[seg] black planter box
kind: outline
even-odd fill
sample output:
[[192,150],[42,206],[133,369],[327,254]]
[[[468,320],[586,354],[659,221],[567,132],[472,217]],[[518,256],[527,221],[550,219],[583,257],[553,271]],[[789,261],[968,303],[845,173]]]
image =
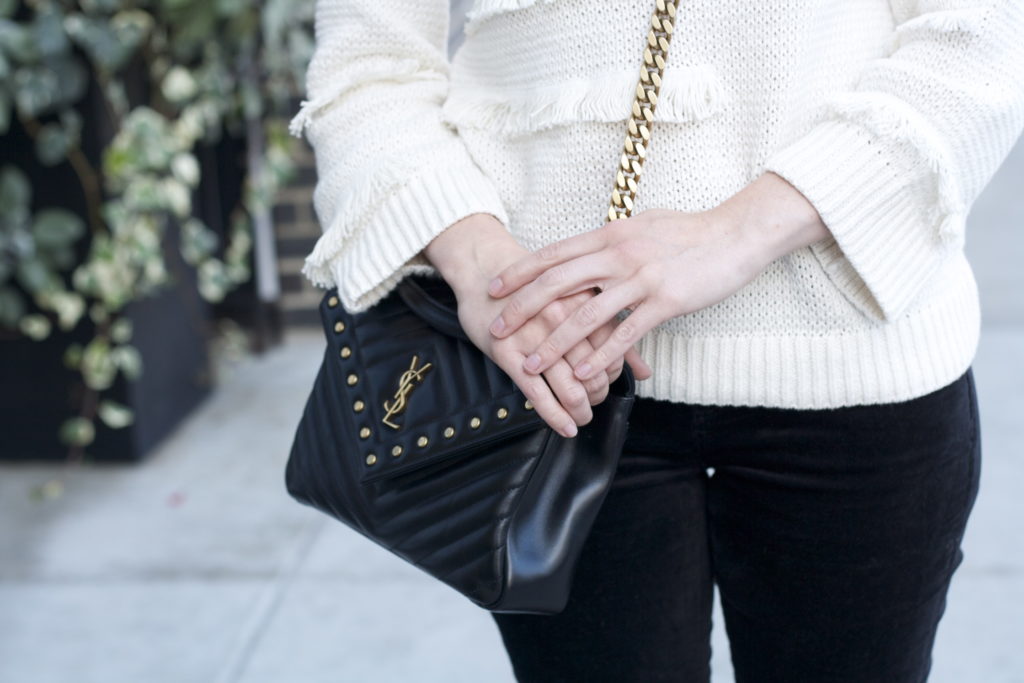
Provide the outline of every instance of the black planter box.
[[[89,458],[96,461],[133,461],[142,459],[210,393],[211,385],[206,339],[209,306],[188,286],[177,286],[126,307],[125,316],[133,322],[133,343],[144,360],[142,375],[129,382],[121,375],[102,396],[125,404],[134,411],[134,422],[126,427],[112,430],[96,419],[96,440],[84,450]],[[23,338],[0,341],[0,458],[10,460],[64,460],[69,449],[57,439],[61,422],[75,414],[84,388],[79,374],[64,367],[62,359],[65,350],[72,341],[88,342],[93,326],[87,321],[70,334],[55,334],[40,343]]]

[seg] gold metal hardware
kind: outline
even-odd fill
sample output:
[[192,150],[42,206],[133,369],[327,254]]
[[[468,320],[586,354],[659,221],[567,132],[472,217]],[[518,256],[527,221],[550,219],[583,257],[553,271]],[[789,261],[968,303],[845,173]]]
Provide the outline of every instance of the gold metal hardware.
[[499,419],[504,419],[508,416],[509,412],[506,408],[499,408],[496,414]]
[[337,296],[331,296],[328,300],[328,306],[332,308],[336,307],[339,303],[339,300]]
[[628,122],[623,155],[620,162],[621,170],[617,172],[607,217],[610,222],[630,217],[633,213],[638,186],[650,140],[650,128],[658,100],[670,44],[674,31],[674,20],[676,16],[678,0],[657,0],[655,10],[652,15],[639,79],[632,108],[632,117]]
[[365,409],[365,404],[362,400],[358,400],[353,403],[353,408],[355,412],[361,412]]
[[392,456],[397,457],[401,455],[403,451],[403,450],[402,446],[398,445],[397,445],[392,448],[391,453]]
[[352,352],[351,348],[347,346],[343,346],[340,351],[340,356],[343,358],[348,358],[351,356]]
[[420,436],[417,440],[417,446],[422,447],[424,447],[428,445],[429,441],[428,437],[426,436]]
[[471,428],[476,429],[480,427],[481,423],[481,419],[478,417],[473,417],[470,422],[470,424]]
[[371,454],[367,455],[366,458],[366,464],[371,466],[375,464],[377,462],[377,458],[376,455],[371,453]]
[[449,427],[445,428],[444,432],[443,433],[445,438],[452,438],[455,434],[455,430],[454,428],[449,426]]
[[341,321],[339,321],[335,323],[334,329],[336,333],[340,333],[344,331],[345,329],[345,323]]
[[355,374],[349,374],[347,378],[347,383],[349,386],[353,386],[358,383],[358,376]]
[[524,405],[524,409],[528,410],[532,410],[535,408],[530,400],[526,400],[523,405]]
[[414,355],[409,368],[401,376],[399,380],[399,387],[394,395],[395,403],[384,402],[383,406],[387,413],[381,421],[386,425],[398,431],[401,426],[390,421],[393,416],[403,413],[406,409],[409,395],[416,386],[415,382],[422,382],[424,373],[432,367],[431,362],[417,369],[418,356]]
[[365,439],[369,438],[372,432],[369,427],[364,427],[360,429],[359,435],[361,439]]

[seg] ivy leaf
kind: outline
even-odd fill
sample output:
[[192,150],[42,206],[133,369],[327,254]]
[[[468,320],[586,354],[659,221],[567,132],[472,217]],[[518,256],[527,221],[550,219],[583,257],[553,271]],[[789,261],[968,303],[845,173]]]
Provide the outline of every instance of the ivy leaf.
[[180,66],[176,66],[168,70],[161,84],[161,90],[165,98],[172,103],[180,104],[192,99],[198,91],[198,84],[190,71]]
[[20,68],[15,72],[14,79],[15,98],[19,110],[31,116],[37,116],[52,108],[59,101],[61,96],[59,79],[55,71],[44,65],[35,65]]
[[107,399],[100,402],[98,409],[98,414],[101,420],[109,427],[115,429],[123,428],[131,424],[134,418],[134,413],[129,407],[115,401]]
[[10,329],[16,329],[19,320],[25,312],[26,304],[21,294],[16,290],[10,287],[0,287],[0,325]]
[[63,330],[70,330],[75,326],[84,314],[85,310],[85,300],[79,293],[65,290],[41,293],[36,299],[37,304],[41,307],[56,313],[59,327]]
[[[88,77],[86,67],[77,59],[71,55],[67,55],[49,60],[46,63],[56,76],[59,84],[60,92],[56,101],[58,105],[67,106],[77,103],[84,96],[88,83]],[[68,116],[63,110],[59,116],[68,128]]]
[[218,245],[218,234],[210,229],[198,218],[193,217],[185,221],[181,226],[181,239],[180,250],[186,262],[193,266],[198,264],[204,259],[210,256],[216,249]]
[[32,226],[32,234],[37,246],[46,249],[55,249],[72,244],[85,234],[85,224],[82,218],[68,210],[53,208],[39,210],[35,216]]
[[50,7],[38,14],[31,27],[33,39],[40,55],[45,58],[67,54],[70,49],[70,43],[64,30],[61,14]]
[[127,343],[131,338],[133,330],[133,324],[131,319],[127,318],[119,318],[111,324],[110,333],[112,340],[120,344]]
[[117,366],[111,354],[109,343],[104,338],[98,337],[88,343],[83,352],[81,363],[81,369],[84,381],[89,388],[99,391],[109,388],[113,384],[117,371]]
[[58,124],[47,124],[42,126],[36,138],[36,154],[42,164],[49,166],[54,166],[64,160],[71,145],[71,140],[62,126]]
[[5,212],[12,210],[16,207],[27,211],[28,206],[31,199],[31,187],[24,173],[14,165],[5,165],[0,171],[0,206],[4,207]]
[[39,341],[48,337],[52,329],[51,321],[43,315],[39,314],[31,314],[21,318],[18,325],[21,332],[32,340]]
[[115,72],[121,68],[132,55],[137,44],[126,44],[121,42],[117,33],[105,17],[93,17],[77,14],[65,18],[64,26],[67,33],[75,43],[83,49],[91,61],[104,71]]
[[71,344],[66,348],[62,358],[63,363],[67,368],[76,370],[80,369],[83,352],[83,346],[79,343],[76,342]]
[[199,184],[201,173],[199,165],[195,156],[189,153],[183,152],[176,155],[171,162],[171,168],[172,172],[177,179],[188,186],[194,188]]
[[65,421],[61,426],[59,430],[59,435],[62,442],[72,446],[86,446],[92,443],[95,437],[95,427],[91,421],[82,417],[76,416]]
[[36,292],[46,290],[56,276],[45,261],[37,255],[23,259],[19,262],[17,268],[17,280],[28,292]]
[[110,19],[110,26],[120,44],[131,53],[135,52],[149,34],[155,22],[152,16],[144,10],[136,9],[119,11]]
[[27,64],[37,61],[39,57],[39,52],[33,40],[30,29],[26,26],[9,19],[0,19],[0,49],[20,63]]
[[114,349],[112,353],[113,361],[128,379],[133,380],[139,377],[142,372],[142,357],[138,350],[133,346],[126,344],[121,344]]

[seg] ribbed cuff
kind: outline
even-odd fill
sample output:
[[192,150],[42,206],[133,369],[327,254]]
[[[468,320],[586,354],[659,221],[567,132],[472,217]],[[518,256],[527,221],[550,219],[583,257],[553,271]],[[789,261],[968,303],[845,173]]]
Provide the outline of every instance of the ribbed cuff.
[[[432,273],[437,272],[420,253],[426,245],[445,229],[459,220],[474,213],[488,213],[507,225],[508,219],[500,198],[492,182],[474,165],[458,169],[439,163],[410,178],[370,212],[364,225],[355,227],[334,254],[321,262],[308,255],[302,273],[315,284],[326,287],[337,285],[342,304],[353,313],[366,310],[390,292],[405,275],[412,273]],[[331,226],[320,239],[332,240],[331,230],[338,230],[339,226]]]
[[878,136],[858,124],[842,120],[831,120],[821,123],[792,144],[775,152],[767,161],[764,168],[785,178],[813,204],[832,235],[810,247],[835,285],[858,308],[873,319],[891,321],[901,314],[939,266],[947,249],[939,238],[940,226],[936,221],[934,186],[928,165],[910,144],[888,137]]

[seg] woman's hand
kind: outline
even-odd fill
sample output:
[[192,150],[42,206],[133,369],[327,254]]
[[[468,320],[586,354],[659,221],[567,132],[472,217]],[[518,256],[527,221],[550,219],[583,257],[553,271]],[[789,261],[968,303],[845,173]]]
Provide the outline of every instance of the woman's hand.
[[632,312],[614,328],[613,334],[585,359],[574,365],[575,376],[584,381],[609,367],[651,329],[668,319],[705,308],[731,295],[753,279],[775,258],[828,235],[814,207],[797,191],[778,175],[767,173],[715,209],[697,214],[655,209],[549,245],[503,269],[488,288],[493,298],[511,297],[489,329],[496,340],[509,337],[553,300],[597,287],[603,292],[587,301],[530,352],[522,365],[527,373],[543,373],[567,351],[612,320],[624,309]]
[[[519,330],[499,340],[489,335],[488,326],[505,303],[488,297],[487,285],[498,271],[528,254],[493,217],[478,213],[452,225],[427,246],[426,256],[438,269],[456,293],[460,323],[472,341],[510,376],[546,422],[561,434],[572,438],[577,432],[577,426],[588,423],[592,418],[591,406],[606,398],[609,384],[621,372],[623,357],[612,359],[605,371],[583,381],[573,376],[572,366],[593,353],[593,343],[603,344],[612,333],[612,325],[599,328],[570,347],[542,373],[528,374],[522,370],[526,354],[566,320],[580,306],[595,295],[591,292],[581,292],[552,300],[538,310],[537,314],[521,324]],[[634,351],[630,360],[638,375],[649,376],[650,371]]]

